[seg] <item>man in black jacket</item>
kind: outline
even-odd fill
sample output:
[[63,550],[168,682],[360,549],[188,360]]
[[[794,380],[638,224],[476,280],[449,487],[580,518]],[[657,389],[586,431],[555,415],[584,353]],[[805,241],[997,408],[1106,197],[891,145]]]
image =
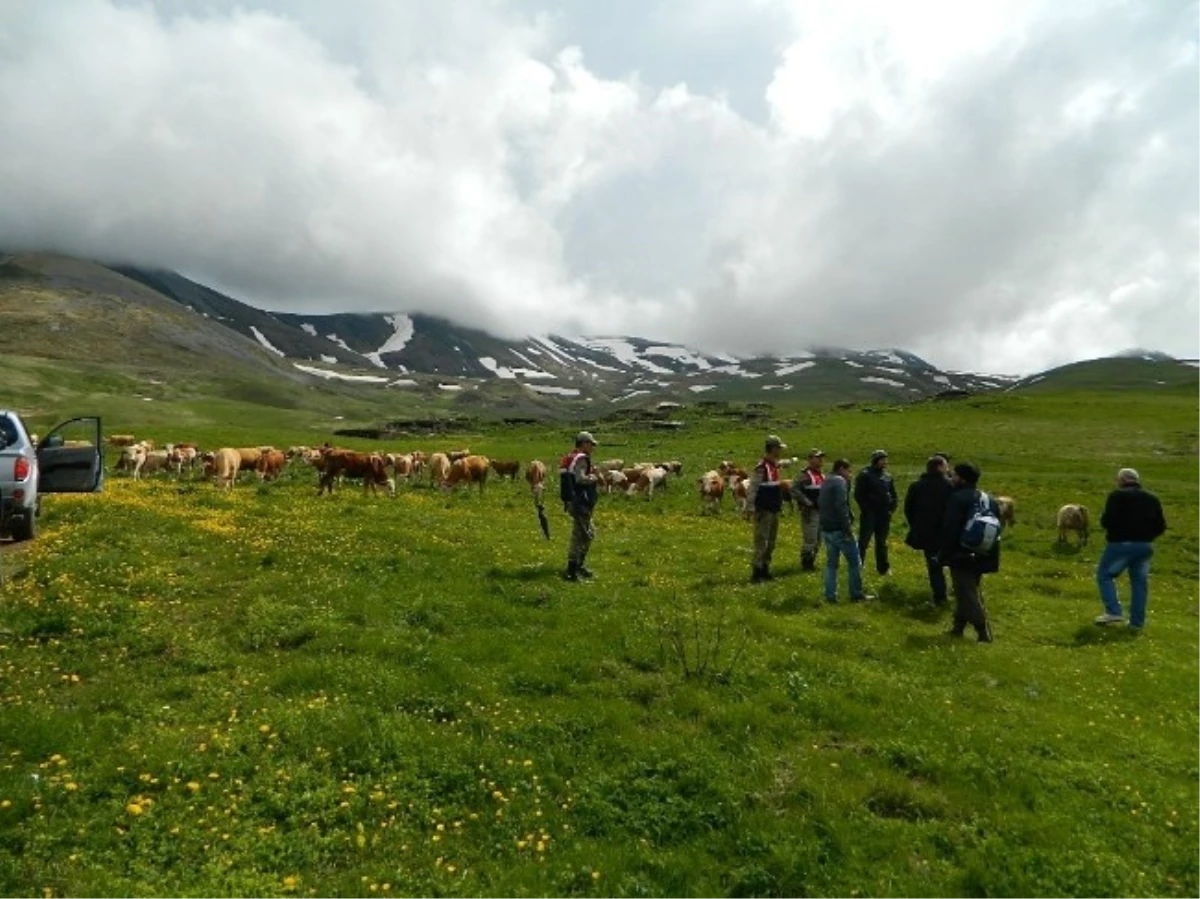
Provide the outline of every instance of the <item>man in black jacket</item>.
[[927,461],[926,472],[907,489],[904,507],[904,513],[909,529],[905,541],[908,546],[923,551],[934,605],[943,607],[947,602],[947,585],[943,566],[937,557],[943,520],[947,504],[953,489],[947,476],[947,461],[943,456],[934,455]]
[[1131,589],[1130,628],[1139,631],[1144,626],[1148,597],[1148,577],[1150,560],[1153,554],[1152,542],[1165,531],[1166,525],[1161,503],[1156,496],[1141,487],[1138,471],[1125,467],[1117,473],[1117,488],[1108,495],[1100,525],[1106,530],[1107,545],[1098,564],[1096,577],[1105,612],[1094,620],[1097,625],[1106,625],[1124,622],[1114,579],[1128,569]]
[[875,540],[875,561],[877,572],[881,575],[888,575],[890,568],[887,543],[891,516],[897,506],[897,496],[893,480],[888,470],[888,453],[883,450],[877,450],[872,454],[870,465],[862,469],[856,477],[854,487],[854,498],[860,509],[860,518],[858,544],[860,557],[865,565],[867,549],[873,536]]
[[[998,539],[990,551],[985,553],[973,552],[963,547],[961,541],[963,530],[978,506],[981,496],[977,486],[980,476],[980,469],[969,463],[959,463],[954,466],[951,482],[954,489],[948,500],[943,518],[937,560],[951,569],[951,580],[956,604],[951,635],[961,638],[968,623],[976,630],[979,642],[992,642],[992,634],[981,596],[981,579],[983,574],[999,571],[1000,545]],[[992,512],[998,516],[994,499],[988,497],[988,503]]]

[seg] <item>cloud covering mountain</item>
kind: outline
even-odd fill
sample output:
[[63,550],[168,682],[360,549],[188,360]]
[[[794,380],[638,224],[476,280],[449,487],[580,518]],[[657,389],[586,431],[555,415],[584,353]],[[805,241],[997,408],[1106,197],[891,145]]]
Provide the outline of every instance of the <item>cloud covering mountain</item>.
[[1017,373],[1136,345],[1198,355],[1198,93],[1196,3],[1004,1],[975,8],[947,2],[811,4],[778,0],[621,0],[610,4],[534,2],[358,3],[44,1],[3,3],[0,18],[0,247],[46,249],[180,271],[276,310],[427,311],[510,337],[532,332],[641,334],[734,353],[784,353],[807,345],[904,346],[944,367]]

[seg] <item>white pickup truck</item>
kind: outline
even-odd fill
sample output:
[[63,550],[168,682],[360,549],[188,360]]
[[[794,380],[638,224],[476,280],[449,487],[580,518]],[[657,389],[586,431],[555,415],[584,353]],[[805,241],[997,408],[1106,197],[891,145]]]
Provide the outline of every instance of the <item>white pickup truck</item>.
[[23,421],[16,412],[0,408],[0,538],[9,536],[18,541],[32,539],[36,534],[42,494],[96,492],[103,488],[103,459],[100,417],[87,417],[71,419],[54,427],[36,447]]

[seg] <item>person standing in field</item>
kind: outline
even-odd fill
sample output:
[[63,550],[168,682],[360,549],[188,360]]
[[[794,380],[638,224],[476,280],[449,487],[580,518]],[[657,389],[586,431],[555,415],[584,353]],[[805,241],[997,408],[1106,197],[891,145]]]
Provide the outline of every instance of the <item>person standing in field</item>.
[[752,583],[774,580],[770,567],[777,536],[779,515],[782,509],[783,495],[779,464],[782,450],[787,447],[777,435],[769,435],[765,442],[765,453],[751,474],[747,488],[747,509],[752,511],[754,525]]
[[927,461],[925,473],[907,489],[903,512],[909,529],[905,539],[906,545],[923,552],[932,594],[932,601],[935,606],[944,606],[947,602],[947,587],[944,569],[938,558],[941,530],[947,503],[953,490],[947,474],[947,461],[942,455],[934,455]]
[[832,473],[824,479],[818,495],[819,528],[826,552],[824,584],[824,598],[827,603],[837,603],[837,577],[839,558],[844,556],[847,562],[850,598],[854,603],[873,598],[863,591],[861,558],[853,533],[853,516],[849,502],[851,465],[847,459],[839,458],[834,463]]
[[560,461],[560,497],[564,503],[564,509],[572,516],[573,526],[567,562],[567,568],[563,576],[568,581],[592,578],[594,573],[584,564],[594,536],[592,517],[598,498],[597,477],[592,468],[591,453],[596,445],[594,437],[588,432],[581,432],[575,437],[575,448]]
[[981,593],[982,575],[999,571],[1000,544],[998,539],[987,551],[972,551],[962,545],[963,532],[983,501],[987,511],[998,519],[998,510],[993,499],[981,493],[977,487],[981,474],[976,466],[966,462],[954,465],[951,481],[953,489],[946,505],[937,555],[937,562],[950,568],[952,587],[956,602],[953,623],[949,636],[962,637],[968,624],[974,627],[979,642],[992,642],[992,633]]
[[889,456],[885,450],[879,449],[872,454],[870,464],[861,470],[855,480],[854,489],[854,498],[860,509],[860,519],[858,545],[860,558],[865,562],[867,549],[874,537],[876,570],[880,575],[888,576],[890,572],[887,541],[890,528],[890,518],[897,506],[897,495],[892,477],[887,470]]
[[1166,531],[1166,524],[1161,503],[1155,495],[1141,487],[1139,473],[1131,468],[1122,468],[1116,476],[1116,488],[1109,493],[1100,522],[1106,533],[1107,544],[1098,564],[1096,576],[1100,595],[1105,611],[1094,620],[1097,625],[1105,626],[1125,622],[1114,581],[1124,570],[1129,572],[1131,599],[1128,627],[1137,633],[1144,627],[1148,600],[1148,579],[1154,541]]
[[809,452],[805,469],[794,479],[791,488],[793,496],[798,505],[801,528],[801,567],[803,571],[815,571],[815,562],[819,549],[820,536],[818,502],[821,487],[825,479],[822,469],[825,453],[815,448]]

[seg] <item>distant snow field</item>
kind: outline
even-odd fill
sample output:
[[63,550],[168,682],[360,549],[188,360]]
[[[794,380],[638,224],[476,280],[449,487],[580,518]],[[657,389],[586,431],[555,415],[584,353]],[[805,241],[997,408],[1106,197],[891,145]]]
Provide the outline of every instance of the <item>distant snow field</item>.
[[525,387],[540,394],[544,394],[575,397],[580,395],[580,390],[573,388],[567,388],[551,386],[535,385],[526,384]]
[[702,385],[691,385],[688,389],[693,392],[698,393],[716,389],[716,385],[704,384]]
[[258,328],[252,325],[250,329],[257,340],[264,348],[280,357],[285,357],[284,353],[273,345]]
[[338,361],[337,357],[324,354],[320,354],[320,360],[326,363],[331,364],[336,364]]
[[314,337],[318,336],[318,332],[314,325],[307,323],[302,323],[300,326],[303,331]]
[[868,377],[861,377],[859,380],[864,383],[874,383],[901,388],[907,386],[902,383],[894,380],[867,376]]
[[376,365],[382,368],[387,367],[380,358],[382,354],[401,352],[414,335],[414,326],[410,317],[404,314],[385,316],[385,320],[394,328],[393,334],[375,352],[363,354]]
[[439,388],[446,391],[452,391],[450,392],[460,391],[463,389],[461,385],[453,384],[443,384],[439,383]]
[[330,371],[298,363],[293,363],[294,367],[307,373],[330,380],[340,380],[363,383],[384,383],[388,381],[388,377],[369,375],[353,375]]
[[816,362],[806,361],[780,367],[775,372],[776,377],[780,377],[799,372],[816,365]]

